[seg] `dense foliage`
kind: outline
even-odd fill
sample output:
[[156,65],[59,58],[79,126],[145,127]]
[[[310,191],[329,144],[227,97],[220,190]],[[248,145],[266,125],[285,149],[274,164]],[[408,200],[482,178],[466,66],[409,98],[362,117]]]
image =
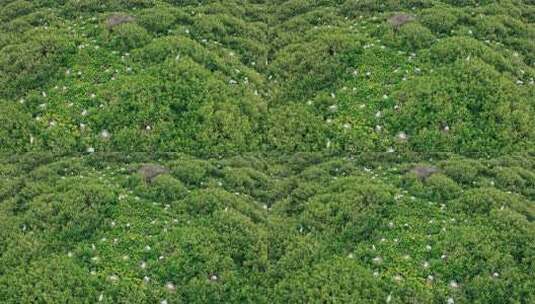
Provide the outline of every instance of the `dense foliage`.
[[533,146],[535,138],[535,56],[535,7],[527,1],[354,1],[163,1],[149,0],[127,1],[18,1],[5,1],[0,14],[0,81],[1,123],[7,128],[0,133],[1,151],[55,151],[59,152],[112,151],[169,151],[205,155],[274,150],[281,152],[332,150],[338,152],[408,150],[422,152],[497,153],[517,151]]
[[0,0],[0,303],[535,303],[535,3],[531,0],[223,0]]
[[[297,154],[291,157],[271,157],[255,155],[203,160],[175,154],[148,156],[144,153],[128,155],[94,155],[90,157],[57,157],[40,153],[6,158],[0,165],[2,180],[0,199],[0,297],[3,303],[96,303],[141,303],[244,302],[267,303],[329,302],[380,303],[444,303],[451,299],[459,303],[530,303],[534,302],[535,242],[535,163],[533,154],[487,159],[469,159],[439,154],[426,156],[362,155],[354,158],[330,157],[313,154]],[[148,179],[138,169],[156,162],[167,169]],[[414,169],[434,168],[432,175],[424,175]]]

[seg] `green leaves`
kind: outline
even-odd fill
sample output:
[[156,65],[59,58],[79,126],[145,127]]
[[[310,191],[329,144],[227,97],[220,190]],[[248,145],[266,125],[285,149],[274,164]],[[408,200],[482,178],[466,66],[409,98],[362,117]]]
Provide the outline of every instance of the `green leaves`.
[[42,30],[33,30],[31,34],[27,37],[19,39],[0,50],[0,84],[3,88],[0,92],[0,96],[13,99],[23,95],[29,90],[45,86],[54,81],[57,77],[56,73],[65,61],[68,56],[74,52],[74,45],[66,36],[60,33],[49,34]]
[[[535,164],[529,155],[492,159],[451,159],[442,155],[401,155],[389,161],[379,154],[361,155],[354,159],[313,154],[276,157],[253,155],[223,159],[202,159],[186,155],[162,154],[155,158],[145,153],[133,155],[101,154],[91,157],[47,157],[43,155],[0,158],[0,174],[3,178],[0,194],[0,296],[8,302],[15,299],[35,299],[45,302],[77,301],[83,299],[136,303],[149,301],[196,302],[223,301],[227,302],[338,301],[383,302],[389,298],[400,302],[446,300],[450,297],[460,301],[488,299],[498,302],[524,299],[532,288],[533,220],[535,216],[527,190]],[[436,156],[438,172],[422,179],[403,172]],[[151,182],[144,182],[135,169],[148,162],[170,169],[169,173],[159,175]]]
[[110,45],[113,47],[123,51],[128,51],[132,49],[139,48],[150,42],[151,38],[150,34],[142,27],[134,23],[124,23],[112,28],[109,39],[110,41]]
[[[29,6],[28,2],[15,1],[6,6],[5,33],[0,36],[0,72],[1,96],[9,101],[23,99],[29,101],[19,108],[23,115],[31,115],[35,122],[5,121],[9,125],[26,125],[22,136],[34,136],[32,146],[12,135],[4,134],[9,146],[20,151],[51,149],[64,152],[101,151],[142,151],[155,150],[195,153],[201,155],[250,151],[318,151],[351,152],[404,150],[502,153],[530,146],[535,137],[533,129],[532,79],[535,75],[531,66],[530,37],[532,31],[521,12],[525,6],[515,3],[488,4],[477,8],[468,3],[441,4],[428,2],[400,3],[392,0],[384,3],[346,1],[342,8],[328,1],[316,3],[304,1],[249,5],[185,2],[158,3],[143,0],[135,2],[112,1],[104,5],[91,1],[68,2],[64,5],[45,2]],[[396,15],[409,16],[412,21],[394,28],[389,20]],[[111,135],[104,141],[100,135],[104,129]],[[406,141],[396,139],[401,132],[407,135]]]
[[[0,200],[0,302],[207,303],[287,302],[432,303],[532,303],[533,280],[535,172],[532,150],[535,136],[533,7],[525,1],[335,0],[250,1],[52,0],[20,1],[0,1]],[[160,175],[145,178],[135,172],[144,162],[161,169]],[[425,163],[432,171],[421,174],[412,169]]]

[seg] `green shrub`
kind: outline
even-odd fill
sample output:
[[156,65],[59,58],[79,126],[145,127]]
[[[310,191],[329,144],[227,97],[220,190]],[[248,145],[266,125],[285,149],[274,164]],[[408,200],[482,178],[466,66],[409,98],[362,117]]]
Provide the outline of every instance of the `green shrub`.
[[355,261],[345,258],[336,258],[322,262],[293,274],[277,284],[273,291],[275,302],[328,302],[335,298],[340,301],[344,302],[373,303],[382,302],[388,296],[383,283],[373,278],[369,272],[363,268]]
[[442,174],[434,174],[425,180],[425,189],[427,197],[433,200],[441,202],[453,199],[457,197],[462,191],[461,187],[454,181],[446,176]]
[[441,7],[439,8],[434,8],[423,10],[421,15],[418,19],[421,23],[431,30],[436,33],[443,34],[449,34],[456,24],[458,20],[457,11]]
[[89,239],[93,237],[97,231],[103,224],[106,217],[110,216],[110,212],[116,202],[115,193],[106,188],[105,186],[98,182],[92,180],[90,181],[69,183],[56,188],[52,195],[46,196],[38,196],[32,199],[24,216],[26,223],[37,231],[54,231],[57,240],[63,243],[73,243]]
[[483,169],[480,163],[476,161],[466,160],[454,160],[445,162],[441,164],[441,166],[443,173],[457,182],[464,184],[472,184],[477,178],[480,173]]
[[369,233],[374,229],[375,223],[375,214],[392,202],[392,196],[389,188],[379,183],[371,183],[363,184],[363,179],[359,177],[353,177],[339,180],[335,183],[328,187],[329,193],[319,193],[309,199],[305,204],[305,208],[299,219],[306,230],[315,233],[323,232],[335,235],[349,240],[353,240]]
[[257,222],[261,221],[262,217],[260,214],[260,206],[252,203],[247,197],[228,192],[222,189],[209,188],[205,190],[195,190],[190,193],[176,205],[177,209],[186,213],[192,216],[210,216],[221,212],[225,212],[225,209],[229,210],[233,210],[246,216]]
[[[170,57],[176,58],[176,56],[183,52],[183,50],[188,47],[186,45],[194,43],[189,39],[182,37],[170,36],[172,37],[166,37],[156,38],[148,44],[142,48],[133,51],[133,55],[136,60],[148,64],[159,63]],[[186,39],[190,43],[186,44]]]
[[220,171],[223,177],[225,187],[229,187],[241,193],[246,193],[254,197],[264,198],[263,202],[266,197],[269,194],[265,192],[270,188],[271,184],[267,176],[255,170],[248,168],[236,168],[234,169],[224,168]]
[[479,5],[479,1],[475,0],[447,0],[443,2],[445,2],[451,5],[463,7],[466,6],[475,6],[476,4]]
[[325,146],[324,140],[326,131],[324,125],[324,121],[307,108],[296,104],[289,105],[273,109],[269,112],[268,125],[267,140],[270,145],[278,150],[285,151],[305,151],[321,149]]
[[400,28],[399,33],[402,45],[408,49],[415,50],[429,47],[435,40],[433,33],[427,28],[416,22],[412,22],[405,25]]
[[358,16],[363,13],[367,13],[368,14],[376,12],[397,11],[401,9],[401,4],[397,1],[389,0],[380,2],[372,0],[349,0],[344,2],[343,10],[352,16]]
[[457,199],[448,204],[455,210],[459,210],[469,215],[488,215],[492,210],[496,210],[505,207],[510,208],[531,219],[535,218],[535,209],[526,201],[517,196],[506,194],[508,193],[492,188],[477,188],[466,191]]
[[12,21],[5,25],[5,29],[9,32],[16,33],[22,33],[31,29],[32,25],[28,22],[25,20],[19,18]]
[[171,165],[171,174],[179,179],[183,182],[187,184],[194,185],[199,185],[215,170],[209,162],[190,159],[186,160],[175,161]]
[[455,198],[462,192],[462,188],[454,181],[448,177],[440,173],[436,173],[424,178],[418,177],[414,172],[409,172],[402,180],[403,185],[409,189],[412,194],[423,197],[436,202],[444,202]]
[[[453,181],[439,172],[425,178],[402,174],[406,169],[425,166],[406,162],[405,158],[429,161],[433,157],[441,171],[464,180],[476,173],[458,174],[465,167],[477,167],[477,176],[497,174],[497,169],[486,169],[487,165],[510,169],[527,181],[527,176],[519,166],[530,172],[534,165],[528,155],[519,154],[497,159],[471,159],[439,154],[401,156],[386,160],[380,155],[353,158],[303,153],[278,157],[252,154],[228,158],[202,159],[169,153],[96,154],[80,157],[24,154],[0,158],[0,240],[0,274],[0,296],[9,302],[13,299],[61,302],[82,299],[106,302],[229,302],[265,302],[331,300],[370,302],[443,302],[452,296],[456,301],[525,299],[533,285],[529,260],[532,254],[534,208],[527,197],[493,188],[476,188],[479,184],[463,183],[465,191],[461,193]],[[142,163],[160,163],[188,182],[188,189],[172,175],[160,175],[150,183],[134,172]],[[209,175],[222,179],[223,184],[199,184]],[[453,279],[461,288],[438,286],[448,286]],[[282,195],[257,195],[263,191]],[[61,275],[51,276],[60,268],[64,268]],[[269,203],[272,208],[261,208],[262,203]],[[169,281],[177,290],[165,287]],[[426,277],[432,274],[434,284]]]
[[[344,66],[344,61],[353,58],[362,52],[361,44],[358,38],[342,30],[315,33],[306,40],[298,44],[297,43],[291,44],[278,51],[276,60],[271,65],[270,70],[274,73],[278,74],[282,83],[283,81],[284,95],[280,97],[284,100],[293,101],[299,100],[304,101],[316,96],[316,92],[331,88],[334,83],[339,79],[343,79],[346,73]],[[302,75],[299,77],[294,77],[291,75]]]
[[10,180],[6,179],[2,179],[4,180],[0,180],[0,201],[10,198],[15,196],[21,186],[21,182],[15,179]]
[[[460,151],[497,151],[516,142],[521,142],[533,137],[531,124],[525,116],[533,111],[525,102],[514,103],[513,107],[518,107],[521,111],[511,110],[511,100],[516,98],[520,101],[524,99],[513,86],[511,82],[505,79],[495,70],[490,66],[477,60],[470,61],[458,61],[453,65],[440,70],[432,76],[424,76],[405,83],[400,90],[395,93],[396,98],[404,103],[399,111],[393,111],[388,116],[394,130],[404,131],[410,136],[409,141],[418,151],[438,150],[442,151],[454,147]],[[516,127],[503,126],[502,121],[515,121]],[[448,126],[448,131],[444,131],[444,125]]]
[[15,299],[19,302],[76,302],[83,298],[89,300],[98,301],[99,296],[95,291],[102,288],[102,284],[97,277],[92,277],[87,275],[87,269],[72,260],[65,257],[51,256],[27,264],[25,267],[18,268],[0,277],[0,298],[5,299]]
[[134,23],[124,23],[117,26],[112,29],[109,35],[110,44],[114,47],[119,49],[123,51],[127,51],[132,49],[139,48],[149,43],[152,38],[146,29]]
[[494,172],[496,176],[496,185],[501,188],[506,189],[510,191],[519,192],[533,199],[535,192],[535,175],[527,169],[518,167],[511,167],[509,168],[497,168]]
[[156,1],[154,0],[117,0],[120,4],[121,6],[129,8],[149,8],[154,6]]
[[[210,221],[205,219],[193,224],[189,227],[182,227],[166,237],[165,242],[175,244],[173,251],[168,254],[166,258],[154,264],[152,272],[164,282],[174,282],[181,289],[175,293],[166,292],[164,296],[171,301],[182,302],[236,302],[240,299],[253,301],[261,296],[257,288],[265,283],[254,279],[256,287],[249,284],[256,271],[263,271],[262,265],[265,261],[265,243],[262,229],[254,225],[241,215],[233,212],[229,212],[214,218]],[[232,291],[240,288],[248,290],[244,293]],[[213,275],[217,279],[211,279]]]
[[467,37],[452,37],[443,39],[434,45],[431,49],[431,58],[437,62],[452,63],[458,60],[469,60],[479,58],[501,71],[511,69],[511,67],[501,55],[483,43],[473,38]]
[[[264,303],[293,302],[438,303],[534,303],[535,180],[534,140],[535,12],[533,1],[447,0],[292,0],[288,1],[112,0],[0,0],[0,173],[0,303]],[[149,171],[167,171],[155,178]]]
[[187,192],[187,190],[183,183],[169,175],[158,175],[151,184],[147,185],[148,194],[150,198],[156,201],[161,203],[166,202],[172,202],[177,201],[185,196]]
[[42,86],[52,81],[56,78],[56,73],[65,62],[67,57],[73,53],[75,49],[72,40],[62,35],[49,33],[41,31],[36,31],[32,33],[32,38],[25,41],[9,45],[0,50],[0,84],[3,88],[0,92],[0,96],[12,98],[20,96],[28,90]]
[[29,113],[25,111],[19,103],[11,102],[0,100],[0,107],[3,111],[0,111],[0,124],[4,127],[0,129],[0,152],[12,152],[16,151],[29,150],[28,148],[31,144],[31,142],[37,140],[32,130],[32,124],[33,119]]
[[507,27],[501,22],[501,18],[492,16],[485,18],[477,18],[474,26],[475,30],[475,34],[479,37],[482,37],[486,39],[500,40],[506,37],[508,33]]
[[70,13],[89,12],[100,12],[105,11],[106,7],[101,1],[95,0],[67,0],[65,4],[66,8],[67,8],[66,11]]
[[257,117],[261,117],[261,109],[256,108],[257,106],[253,104],[246,104],[245,99],[241,106],[230,102],[212,103],[205,103],[199,110],[198,115],[205,118],[204,123],[204,128],[195,134],[195,138],[202,146],[207,147],[207,152],[212,153],[227,151],[245,151],[252,147],[257,147],[261,139],[257,131],[259,127],[243,109],[248,106],[253,111],[249,112]]
[[151,9],[147,10],[144,10],[138,15],[137,20],[139,24],[149,31],[157,33],[164,33],[168,31],[172,26],[176,20],[175,15],[171,11],[160,9]]
[[0,20],[2,21],[11,20],[24,15],[28,14],[34,10],[34,6],[31,2],[23,0],[15,0],[17,1],[12,1],[3,7],[0,11]]

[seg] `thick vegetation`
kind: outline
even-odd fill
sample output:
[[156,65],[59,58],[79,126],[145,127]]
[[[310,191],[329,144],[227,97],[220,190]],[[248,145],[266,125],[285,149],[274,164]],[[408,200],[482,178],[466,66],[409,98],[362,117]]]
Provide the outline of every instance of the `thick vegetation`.
[[1,122],[6,128],[0,134],[0,149],[5,152],[54,151],[60,152],[111,151],[167,151],[206,155],[259,151],[321,151],[350,152],[399,150],[420,152],[499,153],[523,150],[533,145],[535,138],[534,6],[525,1],[364,1],[159,1],[149,0],[127,1],[30,1],[5,1],[0,16],[0,82]]
[[462,303],[535,303],[535,4],[529,0],[271,0],[33,0],[0,0],[0,303]]
[[303,154],[287,157],[245,156],[204,160],[173,154],[148,156],[144,154],[95,156],[89,157],[57,157],[38,153],[6,158],[0,165],[2,180],[0,199],[0,297],[3,303],[76,303],[80,302],[131,303],[253,302],[258,303],[333,302],[376,303],[529,303],[534,302],[535,242],[535,163],[533,154],[487,159],[469,159],[444,155],[410,156],[379,155],[348,158]]

